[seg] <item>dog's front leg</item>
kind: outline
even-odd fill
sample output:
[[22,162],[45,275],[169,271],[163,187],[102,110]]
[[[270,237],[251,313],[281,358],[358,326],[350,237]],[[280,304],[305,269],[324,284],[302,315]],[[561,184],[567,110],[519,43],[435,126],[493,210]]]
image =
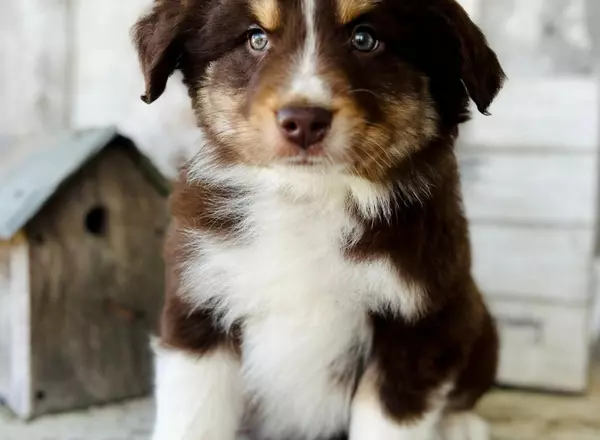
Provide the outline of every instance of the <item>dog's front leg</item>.
[[218,347],[202,355],[169,348],[157,347],[155,351],[156,355],[156,393],[157,412],[153,440],[234,440],[240,424],[243,407],[239,359],[234,352],[224,347]]
[[[385,406],[383,394],[387,391],[381,389],[378,376],[379,372],[376,365],[372,365],[366,372],[361,380],[352,404],[351,424],[349,440],[437,440],[437,426],[440,420],[443,406],[441,401],[435,398],[436,392],[432,394],[428,408],[418,414],[413,413],[414,409],[409,407],[410,403],[409,399],[406,400],[407,408],[390,408]],[[398,390],[388,390],[387,392],[402,392]],[[440,388],[439,392],[445,392]]]

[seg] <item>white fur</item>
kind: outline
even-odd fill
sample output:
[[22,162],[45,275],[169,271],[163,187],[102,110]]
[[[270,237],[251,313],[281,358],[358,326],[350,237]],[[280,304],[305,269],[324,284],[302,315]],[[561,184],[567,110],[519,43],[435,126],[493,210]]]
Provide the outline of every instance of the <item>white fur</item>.
[[379,395],[374,386],[376,373],[373,367],[364,376],[359,385],[352,407],[352,415],[349,440],[436,440],[437,427],[446,401],[449,386],[443,386],[435,396],[431,396],[431,409],[418,420],[414,420],[401,424],[393,420],[382,406]]
[[420,286],[407,284],[390,261],[384,258],[367,262],[353,262],[344,257],[344,247],[360,238],[363,228],[347,212],[347,198],[353,197],[364,214],[379,212],[386,202],[384,190],[357,178],[297,172],[292,169],[260,171],[239,167],[218,171],[209,167],[209,173],[195,172],[194,176],[209,176],[213,183],[242,185],[249,190],[247,197],[218,208],[245,219],[235,240],[223,240],[189,230],[189,239],[196,256],[184,268],[183,287],[189,298],[199,306],[209,304],[216,306],[223,326],[228,327],[237,322],[243,322],[242,372],[246,395],[258,403],[261,434],[278,438],[300,434],[308,440],[334,435],[349,423],[352,390],[337,383],[334,377],[337,369],[342,373],[346,356],[358,347],[361,355],[366,356],[370,349],[371,332],[367,315],[369,311],[385,309],[410,319],[418,315],[422,307],[423,293]]
[[306,37],[297,68],[292,80],[290,91],[290,95],[297,97],[301,97],[306,98],[315,103],[329,104],[331,92],[328,86],[318,74],[318,43],[316,27],[316,0],[303,0],[303,5],[306,30]]
[[201,357],[196,356],[181,351],[155,347],[156,357],[156,379],[155,390],[157,402],[156,421],[152,440],[234,440],[240,424],[243,410],[243,396],[239,362],[232,353],[223,350]]
[[475,414],[470,412],[465,412],[463,413],[449,414],[443,418],[440,428],[440,440],[489,440],[490,438],[489,428],[486,422]]
[[403,425],[397,423],[388,417],[383,411],[378,402],[373,401],[371,404],[358,404],[353,409],[350,436],[348,440],[435,440],[435,428],[440,416],[439,410],[426,414],[419,420]]

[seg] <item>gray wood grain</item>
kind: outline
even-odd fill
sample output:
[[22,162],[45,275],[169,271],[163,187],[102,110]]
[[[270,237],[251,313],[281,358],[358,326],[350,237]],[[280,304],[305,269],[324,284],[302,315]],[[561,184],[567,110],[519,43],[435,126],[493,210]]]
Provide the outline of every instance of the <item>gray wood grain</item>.
[[[154,331],[162,300],[163,284],[162,240],[167,221],[165,200],[123,150],[110,147],[96,159],[87,165],[62,187],[28,226],[27,233],[31,237],[32,345],[32,370],[36,400],[34,413],[38,414],[141,395],[149,391],[151,384],[151,363],[148,340],[150,333]],[[105,223],[95,234],[86,229],[86,216],[95,209],[105,209]]]
[[[588,32],[592,38],[593,57],[593,61],[595,69],[595,78],[597,86],[600,90],[600,3],[596,0],[587,0],[587,7],[588,11],[587,18]],[[595,306],[592,321],[593,336],[597,341],[600,350],[600,233],[596,238],[595,248],[596,254],[596,259],[594,267],[594,274]],[[600,207],[600,180],[596,186],[597,202]],[[597,126],[600,126],[600,102],[598,105]],[[597,142],[596,149],[600,148],[600,142]],[[600,220],[597,218],[597,228]]]
[[564,305],[522,300],[491,299],[489,304],[498,321],[501,339],[501,348],[498,380],[504,385],[554,391],[571,392],[584,392],[589,384],[590,361],[589,328],[590,311],[588,307],[571,307]]
[[596,205],[596,184],[597,176],[596,153],[571,154],[521,151],[517,152],[506,151],[488,152],[475,148],[464,153],[462,158],[468,165],[463,167],[464,194],[467,213],[471,220],[504,223],[523,223],[544,226],[579,227],[589,229],[594,228],[597,220]]
[[599,105],[597,79],[591,76],[562,76],[528,77],[524,75],[513,75],[490,107],[491,116],[483,116],[474,110],[473,120],[461,129],[461,143],[481,149],[512,149],[518,152],[527,149],[546,151],[560,151],[577,153],[586,152],[596,152],[598,141],[598,121]]
[[490,41],[511,77],[522,75],[543,77],[557,75],[592,75],[593,66],[591,59],[591,44],[586,27],[586,19],[585,0],[495,0],[484,2],[478,18]]
[[471,233],[473,245],[474,274],[485,294],[491,298],[503,298],[520,299],[525,302],[531,300],[545,301],[585,308],[589,307],[591,296],[591,285],[595,230],[591,228],[568,229],[535,225],[502,224],[471,222]]

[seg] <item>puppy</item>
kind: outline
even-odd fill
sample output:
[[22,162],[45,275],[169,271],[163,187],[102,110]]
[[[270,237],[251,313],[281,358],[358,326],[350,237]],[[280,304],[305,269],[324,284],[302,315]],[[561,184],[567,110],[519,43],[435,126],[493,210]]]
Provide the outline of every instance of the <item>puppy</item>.
[[202,135],[198,155],[185,166],[171,198],[172,223],[166,247],[167,285],[160,341],[155,345],[157,416],[153,440],[232,440],[241,433],[254,440],[484,440],[487,428],[471,412],[480,398],[493,384],[497,365],[497,332],[472,275],[468,227],[463,213],[454,145],[460,124],[468,120],[470,99],[485,114],[506,76],[482,33],[455,0],[156,0],[152,11],[133,29],[147,88],[143,100],[149,104],[159,98],[174,70],[182,71]]

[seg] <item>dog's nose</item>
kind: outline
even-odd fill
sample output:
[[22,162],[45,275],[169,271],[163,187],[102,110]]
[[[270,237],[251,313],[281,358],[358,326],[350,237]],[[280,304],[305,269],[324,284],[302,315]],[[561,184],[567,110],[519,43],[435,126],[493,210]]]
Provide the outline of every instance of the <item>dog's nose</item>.
[[306,149],[324,139],[331,125],[333,117],[333,113],[325,108],[315,107],[286,107],[277,112],[276,117],[281,133],[291,142],[297,145],[301,148]]

